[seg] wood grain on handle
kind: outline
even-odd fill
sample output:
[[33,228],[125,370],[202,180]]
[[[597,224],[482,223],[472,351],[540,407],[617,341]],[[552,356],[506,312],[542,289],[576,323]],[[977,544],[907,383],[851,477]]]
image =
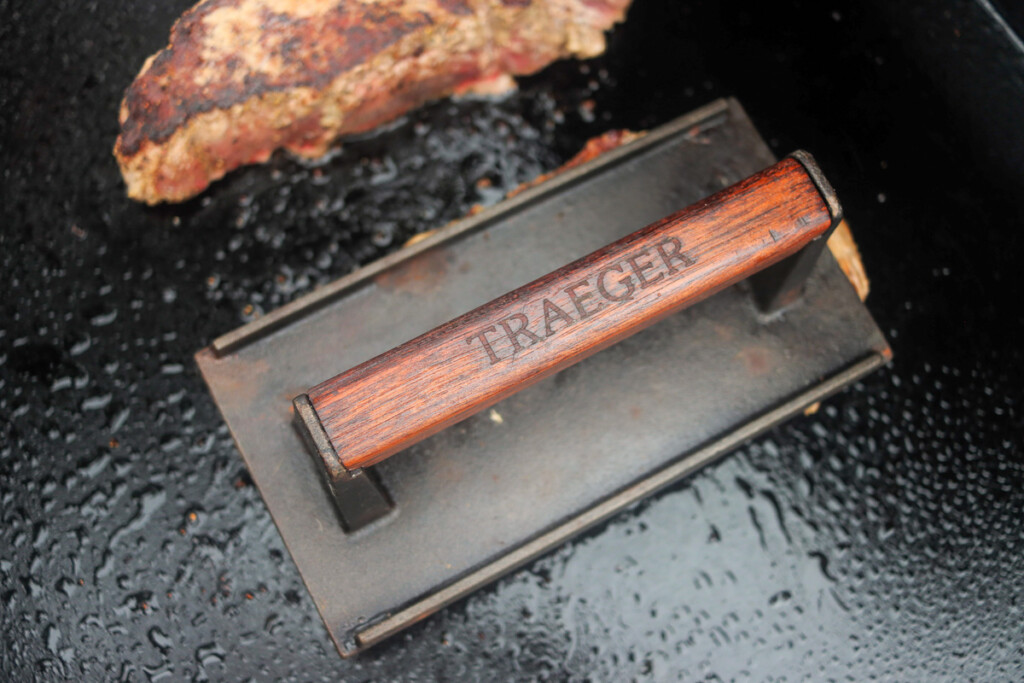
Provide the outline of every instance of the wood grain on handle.
[[800,250],[830,227],[834,216],[802,163],[789,158],[665,219],[640,230],[308,390],[308,397],[340,462],[324,464],[331,470],[340,465],[349,470],[372,465],[540,380]]

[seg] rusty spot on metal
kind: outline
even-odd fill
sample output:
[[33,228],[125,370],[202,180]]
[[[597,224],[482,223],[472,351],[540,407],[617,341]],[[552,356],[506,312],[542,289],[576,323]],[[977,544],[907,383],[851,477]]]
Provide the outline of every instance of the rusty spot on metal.
[[449,269],[449,255],[445,249],[432,249],[415,258],[406,261],[377,275],[374,279],[375,284],[383,289],[414,294],[425,294],[436,290],[444,281]]
[[754,377],[762,376],[773,370],[776,364],[770,350],[763,347],[748,347],[737,353],[737,357],[742,361],[748,374]]

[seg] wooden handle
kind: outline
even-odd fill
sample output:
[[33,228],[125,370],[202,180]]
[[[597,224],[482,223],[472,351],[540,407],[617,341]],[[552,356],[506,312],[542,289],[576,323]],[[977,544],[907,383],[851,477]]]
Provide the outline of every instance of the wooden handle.
[[830,229],[838,212],[825,182],[808,154],[789,158],[675,214],[642,229],[310,389],[296,401],[312,407],[320,425],[310,427],[328,473],[349,471],[378,463],[393,454],[606,347],[797,252]]

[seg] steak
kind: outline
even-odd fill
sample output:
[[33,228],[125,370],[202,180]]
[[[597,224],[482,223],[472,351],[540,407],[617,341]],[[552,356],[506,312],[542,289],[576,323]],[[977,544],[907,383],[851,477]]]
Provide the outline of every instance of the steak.
[[274,150],[282,148],[307,159],[321,157],[339,136],[368,131],[430,100],[455,93],[511,85],[510,76],[530,74],[563,57],[593,57],[605,50],[604,32],[623,18],[630,0],[202,0],[173,25],[168,46],[148,59],[126,93],[120,109],[121,132],[113,148],[131,197],[149,204],[188,199],[242,164],[265,162]]

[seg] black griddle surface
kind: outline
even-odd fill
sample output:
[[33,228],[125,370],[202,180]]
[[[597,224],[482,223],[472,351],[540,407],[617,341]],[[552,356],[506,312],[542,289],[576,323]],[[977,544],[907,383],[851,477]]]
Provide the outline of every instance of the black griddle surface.
[[[351,144],[319,169],[285,160],[237,173],[202,197],[179,207],[148,209],[126,200],[112,155],[119,97],[147,55],[158,49],[187,2],[17,3],[5,5],[0,34],[0,163],[2,184],[0,353],[0,673],[4,679],[141,680],[593,679],[1020,678],[1023,669],[1024,465],[1021,452],[1022,340],[1020,180],[996,175],[945,92],[867,4],[636,1],[627,24],[615,32],[607,56],[584,65],[562,64],[524,81],[520,94],[500,102],[438,103],[384,134]],[[894,346],[896,364],[680,485],[352,661],[340,660],[190,358],[195,350],[240,324],[395,248],[414,232],[439,226],[568,158],[591,135],[613,127],[650,128],[722,95],[737,95],[777,154],[802,146],[814,153],[836,187],[861,246],[873,285],[869,306]],[[956,41],[952,23],[935,41]]]

